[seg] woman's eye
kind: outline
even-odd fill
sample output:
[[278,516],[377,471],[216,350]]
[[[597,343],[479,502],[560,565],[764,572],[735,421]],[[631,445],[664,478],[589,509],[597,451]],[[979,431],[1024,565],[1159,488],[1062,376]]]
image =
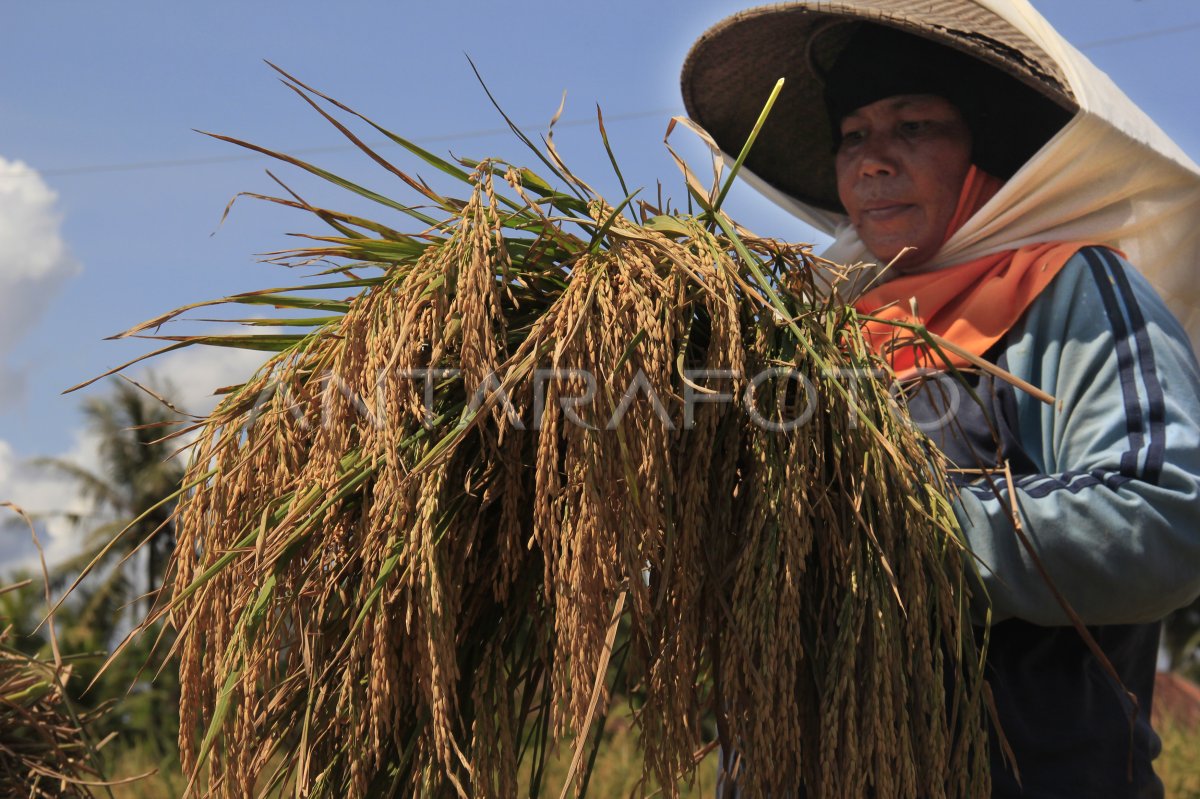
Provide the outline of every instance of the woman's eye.
[[848,130],[841,133],[841,141],[843,146],[857,144],[865,139],[865,132],[861,130]]

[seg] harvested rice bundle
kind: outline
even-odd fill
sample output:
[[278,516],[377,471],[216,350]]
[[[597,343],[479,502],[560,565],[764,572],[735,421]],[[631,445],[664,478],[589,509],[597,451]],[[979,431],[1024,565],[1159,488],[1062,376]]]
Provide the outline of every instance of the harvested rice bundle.
[[[94,749],[87,739],[83,726],[103,710],[95,710],[82,716],[73,712],[62,688],[71,677],[71,666],[27,655],[10,646],[12,627],[0,625],[0,797],[91,797],[91,787],[105,784],[93,765]],[[23,588],[25,583],[0,588],[0,593]]]
[[[180,631],[182,757],[195,791],[225,798],[257,795],[510,797],[542,794],[546,756],[559,741],[578,741],[576,765],[593,746],[616,684],[645,698],[635,710],[648,777],[672,797],[694,771],[709,719],[746,796],[784,795],[802,785],[810,797],[934,797],[987,795],[982,679],[968,613],[965,567],[939,456],[905,418],[862,339],[853,308],[825,300],[808,248],[754,237],[735,227],[689,173],[697,216],[625,200],[614,208],[568,171],[550,145],[541,157],[563,188],[499,162],[450,164],[359,117],[468,188],[466,199],[445,197],[382,159],[318,104],[357,114],[296,81],[290,85],[376,161],[422,195],[425,211],[402,205],[290,157],[249,145],[421,221],[415,234],[290,198],[264,198],[313,213],[336,230],[284,258],[335,263],[318,284],[239,295],[223,301],[316,311],[300,333],[167,338],[170,348],[201,343],[276,350],[249,381],[232,389],[200,427],[180,513],[168,613]],[[349,299],[323,299],[294,293],[311,290],[357,292]],[[128,331],[138,334],[184,311],[180,309]]]

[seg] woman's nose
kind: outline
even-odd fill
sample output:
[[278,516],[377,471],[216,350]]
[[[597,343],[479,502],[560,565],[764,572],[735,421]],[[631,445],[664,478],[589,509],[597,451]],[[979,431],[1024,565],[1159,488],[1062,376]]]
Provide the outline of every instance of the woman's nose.
[[860,175],[869,177],[894,175],[896,171],[896,162],[887,144],[875,140],[864,144],[860,154],[859,171]]

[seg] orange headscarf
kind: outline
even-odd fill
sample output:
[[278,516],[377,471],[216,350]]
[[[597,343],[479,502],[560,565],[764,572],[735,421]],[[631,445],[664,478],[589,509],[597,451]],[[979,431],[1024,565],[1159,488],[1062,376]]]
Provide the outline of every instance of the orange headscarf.
[[[859,312],[881,320],[864,323],[867,341],[874,351],[889,359],[895,372],[902,377],[921,366],[943,369],[947,362],[956,367],[970,366],[969,360],[947,350],[937,357],[922,347],[910,345],[912,336],[888,322],[895,321],[924,324],[927,330],[980,357],[1002,338],[1073,255],[1092,241],[1040,243],[993,254],[939,270],[900,276],[863,294],[854,305]],[[967,174],[955,212],[946,232],[946,241],[1002,187],[1002,181],[972,165]]]

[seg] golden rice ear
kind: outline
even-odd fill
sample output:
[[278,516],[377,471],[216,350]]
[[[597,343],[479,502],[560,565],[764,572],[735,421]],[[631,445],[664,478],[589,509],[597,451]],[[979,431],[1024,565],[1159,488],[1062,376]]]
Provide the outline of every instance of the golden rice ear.
[[463,201],[407,178],[443,215],[415,234],[293,201],[337,229],[291,255],[333,265],[326,300],[283,290],[231,299],[320,309],[305,333],[239,343],[277,350],[249,382],[234,388],[205,422],[181,504],[168,613],[179,629],[182,757],[194,795],[512,797],[583,790],[613,701],[629,702],[644,752],[645,788],[675,798],[696,773],[698,754],[717,746],[744,761],[737,778],[744,795],[973,796],[989,793],[981,674],[966,607],[968,580],[941,460],[893,403],[852,308],[820,300],[808,247],[748,236],[720,211],[638,218],[627,199],[613,206],[581,184],[556,189],[528,171],[482,160],[464,170],[409,147],[467,187]]

